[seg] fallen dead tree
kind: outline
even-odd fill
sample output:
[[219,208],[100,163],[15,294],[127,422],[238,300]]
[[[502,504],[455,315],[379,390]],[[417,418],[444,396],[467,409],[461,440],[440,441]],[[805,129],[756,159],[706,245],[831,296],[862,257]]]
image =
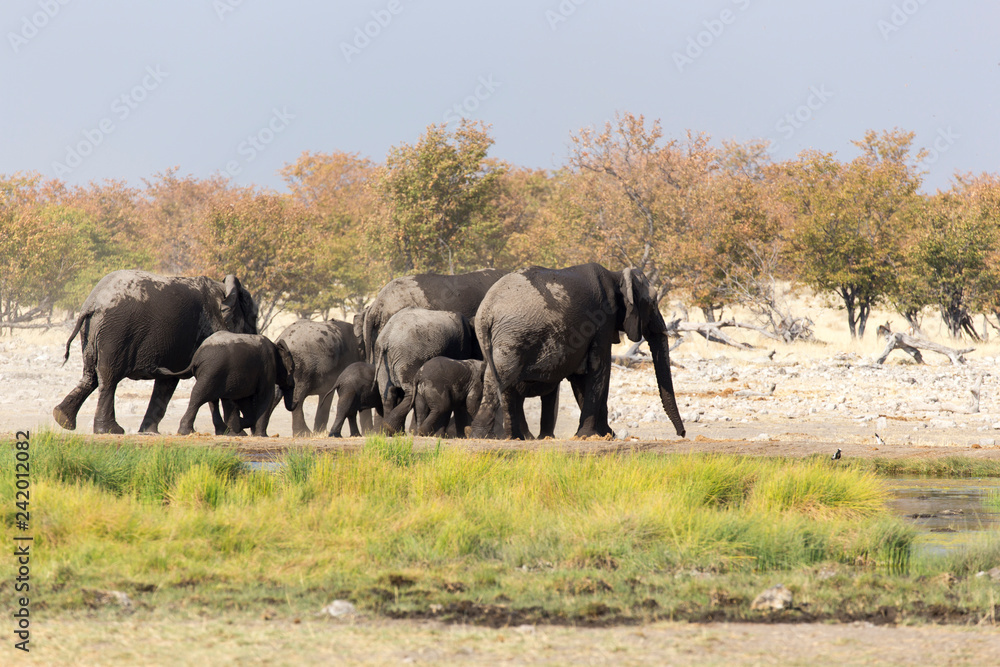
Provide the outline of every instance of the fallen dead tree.
[[963,355],[975,350],[975,347],[958,350],[946,347],[922,338],[912,336],[899,332],[892,332],[880,327],[880,331],[885,331],[886,346],[882,353],[876,360],[877,364],[882,364],[893,350],[899,349],[909,354],[919,365],[924,363],[923,357],[920,351],[921,349],[935,352],[947,356],[953,365],[961,365],[964,361]]
[[735,327],[752,329],[768,335],[765,331],[757,327],[743,323],[738,323],[733,319],[723,321],[698,323],[674,320],[667,324],[667,334],[678,334],[682,332],[695,332],[710,341],[743,349],[756,349],[751,344],[734,340],[721,331],[724,327]]

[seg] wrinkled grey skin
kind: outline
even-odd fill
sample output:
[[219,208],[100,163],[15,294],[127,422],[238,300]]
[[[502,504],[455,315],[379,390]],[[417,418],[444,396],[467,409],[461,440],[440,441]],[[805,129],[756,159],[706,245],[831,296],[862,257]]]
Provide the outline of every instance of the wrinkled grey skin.
[[[356,362],[347,367],[340,375],[329,395],[331,399],[334,392],[339,394],[336,418],[329,433],[330,437],[340,437],[344,421],[348,420],[351,437],[357,437],[372,429],[371,410],[375,410],[378,415],[382,416],[382,403],[375,380],[375,366],[366,362]],[[362,423],[360,431],[356,420],[360,412]]]
[[413,308],[407,308],[396,313],[382,329],[375,345],[376,382],[383,404],[384,420],[383,429],[390,433],[400,432],[403,428],[411,404],[401,405],[405,397],[412,395],[414,378],[422,365],[434,357],[443,356],[455,359],[482,358],[469,320],[459,313]]
[[[240,434],[244,426],[252,426],[252,435],[264,437],[272,409],[276,386],[281,391],[287,409],[293,411],[297,406],[295,401],[294,360],[285,342],[274,343],[262,335],[238,334],[227,332],[217,332],[206,339],[195,353],[190,365],[181,371],[174,373],[166,369],[159,369],[161,374],[181,379],[195,377],[197,382],[192,390],[188,407],[181,419],[178,434],[185,435],[192,433],[197,412],[204,403],[211,403],[213,420],[217,434],[231,433]],[[220,419],[215,404],[222,400],[226,413],[224,422]]]
[[504,274],[496,269],[485,269],[471,273],[455,275],[419,274],[397,278],[386,284],[366,310],[363,320],[362,344],[365,348],[365,359],[370,363],[376,363],[375,344],[381,331],[394,314],[407,307],[456,312],[472,321],[479,305],[489,288]]
[[297,407],[292,412],[292,428],[294,436],[308,436],[311,432],[306,424],[303,412],[303,401],[307,396],[317,395],[319,399],[313,428],[317,432],[326,432],[333,395],[331,391],[341,373],[345,368],[361,359],[358,343],[353,332],[353,326],[345,322],[334,320],[319,322],[299,320],[289,325],[277,338],[276,343],[284,342],[293,357],[295,371],[294,376],[295,386],[294,401]]
[[179,379],[159,374],[160,368],[178,371],[188,366],[200,344],[216,331],[256,334],[257,308],[251,296],[232,274],[220,282],[204,277],[167,277],[136,270],[124,270],[111,273],[101,279],[84,302],[66,347],[65,360],[69,357],[71,342],[80,333],[83,356],[83,379],[52,412],[56,422],[65,429],[74,430],[81,405],[93,391],[99,388],[98,404],[94,421],[94,433],[125,433],[115,419],[114,396],[118,383],[125,378],[155,381],[149,405],[140,427],[140,432],[155,433]]
[[[507,438],[525,438],[523,403],[525,396],[552,396],[560,380],[568,378],[581,411],[577,437],[614,435],[607,422],[612,343],[620,342],[618,331],[624,331],[633,342],[645,336],[652,354],[661,402],[678,435],[685,434],[673,391],[665,323],[658,309],[655,291],[641,272],[633,268],[614,273],[595,263],[555,270],[535,266],[506,276],[497,282],[483,300],[476,317],[478,338],[488,367],[483,402],[473,426],[472,437],[487,437],[492,427],[493,407],[499,402],[503,409]],[[543,398],[543,423],[555,424],[555,414]]]
[[480,360],[456,360],[443,357],[436,357],[423,364],[414,379],[413,408],[417,435],[430,435],[443,436],[453,414],[457,437],[465,437],[466,426],[470,426],[479,409],[483,394],[483,382],[486,363]]

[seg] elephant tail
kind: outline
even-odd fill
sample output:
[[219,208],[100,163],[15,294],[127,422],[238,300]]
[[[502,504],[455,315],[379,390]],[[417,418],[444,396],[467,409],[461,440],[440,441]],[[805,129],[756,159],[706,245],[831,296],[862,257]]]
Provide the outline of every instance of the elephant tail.
[[163,367],[159,367],[155,370],[156,375],[168,377],[176,377],[182,379],[188,379],[194,376],[194,362],[192,361],[186,368],[180,371],[171,371],[170,369]]
[[[89,323],[90,317],[94,314],[91,312],[81,312],[76,321],[75,326],[70,335],[67,341],[66,346],[63,364],[65,364],[69,359],[72,342],[83,327],[85,322]],[[81,338],[83,346],[86,346],[88,336],[87,331],[84,331]]]
[[492,374],[498,388],[500,387],[500,377],[496,368],[493,356],[493,347],[491,337],[491,327],[488,318],[482,318],[480,328],[476,330],[476,334],[481,350],[481,351],[489,373]]
[[376,360],[376,370],[373,382],[372,389],[374,393],[379,394],[378,381],[383,372],[386,378],[384,388],[380,396],[384,405],[388,396],[394,384],[387,357],[387,349],[383,348],[380,355]]

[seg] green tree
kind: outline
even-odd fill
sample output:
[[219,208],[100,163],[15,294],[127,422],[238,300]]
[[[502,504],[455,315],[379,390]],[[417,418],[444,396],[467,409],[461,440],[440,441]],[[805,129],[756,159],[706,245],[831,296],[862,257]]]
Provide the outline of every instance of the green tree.
[[373,193],[379,206],[379,214],[370,219],[367,232],[370,243],[388,262],[391,272],[431,271],[453,273],[457,270],[477,268],[477,248],[500,242],[502,227],[497,218],[496,208],[501,179],[507,165],[486,156],[493,141],[484,125],[463,120],[453,133],[444,125],[430,125],[415,145],[403,144],[391,149],[383,166],[377,170],[373,183]]
[[873,307],[892,292],[901,255],[901,238],[905,235],[913,208],[919,199],[917,191],[921,181],[915,165],[923,156],[922,152],[911,156],[913,133],[897,132],[867,132],[863,140],[852,142],[861,149],[861,155],[848,163],[841,163],[832,155],[809,150],[783,168],[783,195],[792,208],[794,219],[792,237],[799,277],[815,289],[837,293],[844,305],[852,338],[863,337],[868,317]]
[[995,176],[983,176],[978,178],[958,177],[952,189],[928,198],[921,208],[921,224],[907,259],[910,269],[906,286],[915,289],[911,299],[922,297],[918,304],[931,303],[938,306],[943,320],[953,338],[965,332],[974,338],[979,338],[971,322],[970,310],[993,310],[1000,301],[1000,271],[996,265],[1000,253],[1000,180]]

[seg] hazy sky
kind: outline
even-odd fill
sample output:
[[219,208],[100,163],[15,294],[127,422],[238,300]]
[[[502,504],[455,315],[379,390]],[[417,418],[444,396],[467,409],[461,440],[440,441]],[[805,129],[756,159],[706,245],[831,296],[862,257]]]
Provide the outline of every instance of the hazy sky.
[[415,142],[429,123],[454,122],[461,114],[493,124],[494,155],[521,166],[556,168],[566,163],[570,133],[628,110],[661,121],[667,136],[682,136],[686,129],[708,132],[715,140],[773,139],[776,159],[790,158],[806,147],[835,152],[844,160],[857,154],[850,142],[870,128],[915,130],[917,145],[932,148],[925,190],[946,187],[955,171],[1000,171],[1000,2],[917,0],[615,2],[609,0],[465,1],[174,0],[164,1],[5,0],[0,7],[2,77],[0,173],[33,170],[77,184],[112,177],[134,183],[172,166],[201,177],[227,171],[237,183],[284,187],[277,170],[306,151],[351,150],[381,161],[392,145]]

